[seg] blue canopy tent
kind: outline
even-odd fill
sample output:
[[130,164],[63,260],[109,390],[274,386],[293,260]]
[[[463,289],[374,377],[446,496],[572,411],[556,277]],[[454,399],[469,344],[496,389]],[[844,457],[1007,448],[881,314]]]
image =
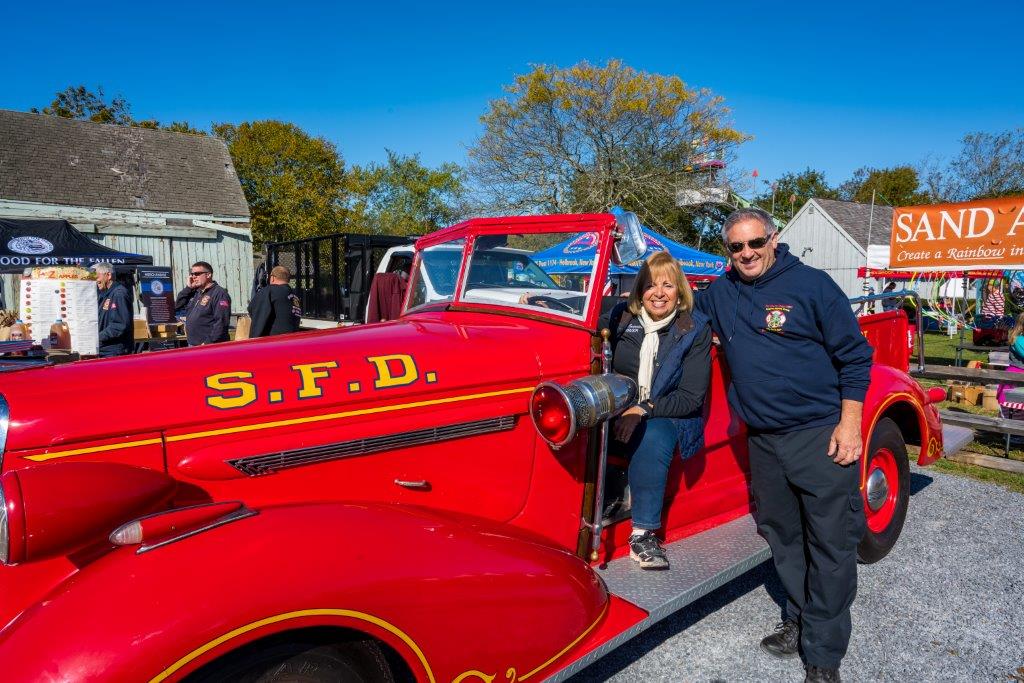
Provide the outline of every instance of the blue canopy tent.
[[[549,275],[589,275],[592,269],[597,246],[589,233],[583,233],[532,255],[533,261]],[[645,240],[650,251],[667,250],[677,261],[684,274],[692,278],[717,277],[725,273],[726,257],[702,252],[674,241],[642,226]],[[633,264],[623,265],[609,264],[609,274],[614,280],[617,276],[621,283],[623,276],[634,276],[639,273],[640,265],[639,261]],[[616,207],[610,212],[617,215],[623,210]]]

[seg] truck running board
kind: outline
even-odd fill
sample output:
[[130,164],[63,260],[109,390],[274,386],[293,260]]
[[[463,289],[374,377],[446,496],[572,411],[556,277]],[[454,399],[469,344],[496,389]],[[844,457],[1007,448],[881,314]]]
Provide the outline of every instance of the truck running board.
[[667,571],[649,571],[640,569],[628,556],[610,562],[605,570],[597,570],[598,575],[604,580],[610,593],[630,602],[648,612],[648,617],[556,673],[548,681],[564,680],[663,619],[765,561],[771,555],[766,542],[758,535],[752,515],[746,515],[731,522],[665,546],[671,568]]
[[943,430],[943,452],[944,458],[957,453],[974,439],[974,433],[972,429],[967,426],[961,425],[955,425],[946,423],[944,417]]

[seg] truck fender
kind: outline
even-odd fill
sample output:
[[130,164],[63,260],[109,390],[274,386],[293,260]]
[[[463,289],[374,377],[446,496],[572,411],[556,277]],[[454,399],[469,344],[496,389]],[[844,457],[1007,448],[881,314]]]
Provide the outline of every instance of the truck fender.
[[[865,450],[869,444],[875,424],[883,416],[891,417],[900,429],[906,442],[920,446],[918,465],[928,465],[941,457],[943,442],[941,423],[936,410],[930,403],[925,391],[916,382],[903,372],[890,366],[876,365],[872,367],[872,379],[865,401],[865,409],[862,421]],[[866,467],[866,458],[862,460],[862,467]]]
[[335,626],[362,631],[390,645],[420,681],[451,680],[469,672],[534,674],[550,666],[590,633],[605,616],[609,598],[602,582],[585,562],[526,533],[480,520],[415,507],[380,504],[323,503],[263,508],[254,515],[142,553],[134,546],[118,548],[79,570],[0,631],[0,656],[7,680],[103,681],[174,680],[253,640],[297,628]]

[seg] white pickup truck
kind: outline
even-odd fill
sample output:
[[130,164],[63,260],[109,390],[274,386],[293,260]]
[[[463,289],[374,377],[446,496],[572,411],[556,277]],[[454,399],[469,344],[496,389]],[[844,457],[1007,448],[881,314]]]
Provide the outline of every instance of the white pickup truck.
[[[525,293],[532,298],[541,297],[564,302],[566,308],[573,307],[573,300],[582,300],[582,293],[561,287],[531,259],[532,251],[502,246],[495,246],[478,250],[467,276],[466,299],[517,305]],[[462,251],[460,245],[443,245],[426,250],[422,256],[422,290],[413,293],[417,305],[428,302],[450,300],[454,293]],[[412,245],[391,247],[381,259],[376,274],[389,272],[413,260],[415,251]]]

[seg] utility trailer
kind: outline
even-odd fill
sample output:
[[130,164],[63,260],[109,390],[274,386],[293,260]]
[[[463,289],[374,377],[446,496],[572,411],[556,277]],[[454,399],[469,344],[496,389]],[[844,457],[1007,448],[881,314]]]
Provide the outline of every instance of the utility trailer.
[[372,280],[383,255],[390,247],[414,244],[414,237],[358,234],[354,233],[339,233],[326,236],[266,244],[265,269],[256,277],[265,279],[270,269],[278,265],[286,266],[293,275],[292,285],[300,299],[303,312],[301,326],[307,328],[335,327],[338,323],[363,322]]

